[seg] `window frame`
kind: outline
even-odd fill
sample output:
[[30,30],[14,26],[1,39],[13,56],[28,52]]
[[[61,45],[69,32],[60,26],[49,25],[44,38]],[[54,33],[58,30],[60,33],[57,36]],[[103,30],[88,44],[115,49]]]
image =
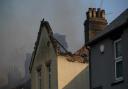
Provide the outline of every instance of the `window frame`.
[[[117,53],[116,44],[122,40],[120,37],[119,39],[115,40],[114,43],[114,54],[115,66],[115,80],[118,81],[119,81],[123,80],[123,75],[119,77],[117,77],[117,63],[122,61],[123,63],[123,56],[122,55],[118,57],[117,58]],[[123,65],[122,64],[122,66],[123,66]]]

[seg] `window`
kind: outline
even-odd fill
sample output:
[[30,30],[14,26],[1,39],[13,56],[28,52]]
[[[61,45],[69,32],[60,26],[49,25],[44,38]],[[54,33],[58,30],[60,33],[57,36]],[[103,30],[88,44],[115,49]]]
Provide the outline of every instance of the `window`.
[[123,79],[123,59],[122,54],[121,43],[121,39],[117,39],[119,40],[114,41],[114,46],[115,60],[115,77],[116,81],[119,81]]
[[51,63],[48,67],[48,71],[49,83],[49,89],[51,89]]
[[42,89],[41,85],[42,81],[41,74],[42,76],[41,69],[42,68],[38,68],[37,71],[37,77],[38,85],[38,89]]
[[49,60],[47,60],[45,64],[47,68],[47,72],[48,82],[48,86],[49,88],[47,89],[51,89],[51,63],[52,65],[51,60],[50,58]]

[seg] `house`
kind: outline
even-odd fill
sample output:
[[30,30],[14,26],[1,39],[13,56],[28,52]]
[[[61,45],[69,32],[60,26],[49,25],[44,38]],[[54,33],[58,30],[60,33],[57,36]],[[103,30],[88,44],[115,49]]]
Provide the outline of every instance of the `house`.
[[[37,40],[35,43],[34,51],[33,52],[31,61],[30,65],[31,83],[31,88],[34,89],[89,89],[89,70],[87,56],[84,50],[85,50],[84,47],[74,53],[68,52],[66,48],[53,36],[53,33],[51,28],[48,22],[43,20],[42,22],[41,20],[40,28],[38,34]],[[63,51],[61,50],[62,48],[63,50]]]
[[58,89],[57,72],[57,61],[56,48],[55,50],[56,46],[56,45],[52,36],[53,36],[53,33],[50,27],[48,22],[43,20],[42,22],[41,20],[41,22],[37,38],[37,42],[36,40],[35,45],[31,60],[29,68],[31,76],[31,89]]
[[90,89],[128,89],[128,71],[127,67],[128,63],[128,9],[125,10],[125,11],[104,29],[92,39],[87,41],[86,45],[89,49],[89,57],[90,75]]

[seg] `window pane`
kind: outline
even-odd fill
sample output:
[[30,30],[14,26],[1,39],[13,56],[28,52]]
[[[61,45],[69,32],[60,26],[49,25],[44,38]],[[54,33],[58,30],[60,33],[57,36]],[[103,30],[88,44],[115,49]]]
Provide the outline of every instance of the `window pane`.
[[121,42],[120,41],[115,44],[116,52],[116,58],[122,56],[121,49]]
[[123,62],[121,61],[117,62],[116,63],[116,76],[117,78],[122,77],[123,73],[123,68],[122,70]]

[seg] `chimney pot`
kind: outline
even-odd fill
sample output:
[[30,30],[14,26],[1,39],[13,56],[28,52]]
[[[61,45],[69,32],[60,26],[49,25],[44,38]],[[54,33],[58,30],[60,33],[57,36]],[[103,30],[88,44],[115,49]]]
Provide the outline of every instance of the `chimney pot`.
[[104,18],[105,18],[105,10],[102,10],[101,13],[101,17]]
[[97,8],[97,11],[101,11],[101,8]]
[[102,9],[98,8],[96,13],[96,17],[101,18],[101,10]]
[[87,14],[87,19],[92,18],[92,10],[94,9],[90,8],[89,9],[86,14]]
[[92,17],[94,17],[95,19],[96,15],[96,8],[93,8],[92,11]]
[[96,11],[96,8],[92,8],[92,9]]
[[89,11],[92,11],[92,8],[89,8]]

